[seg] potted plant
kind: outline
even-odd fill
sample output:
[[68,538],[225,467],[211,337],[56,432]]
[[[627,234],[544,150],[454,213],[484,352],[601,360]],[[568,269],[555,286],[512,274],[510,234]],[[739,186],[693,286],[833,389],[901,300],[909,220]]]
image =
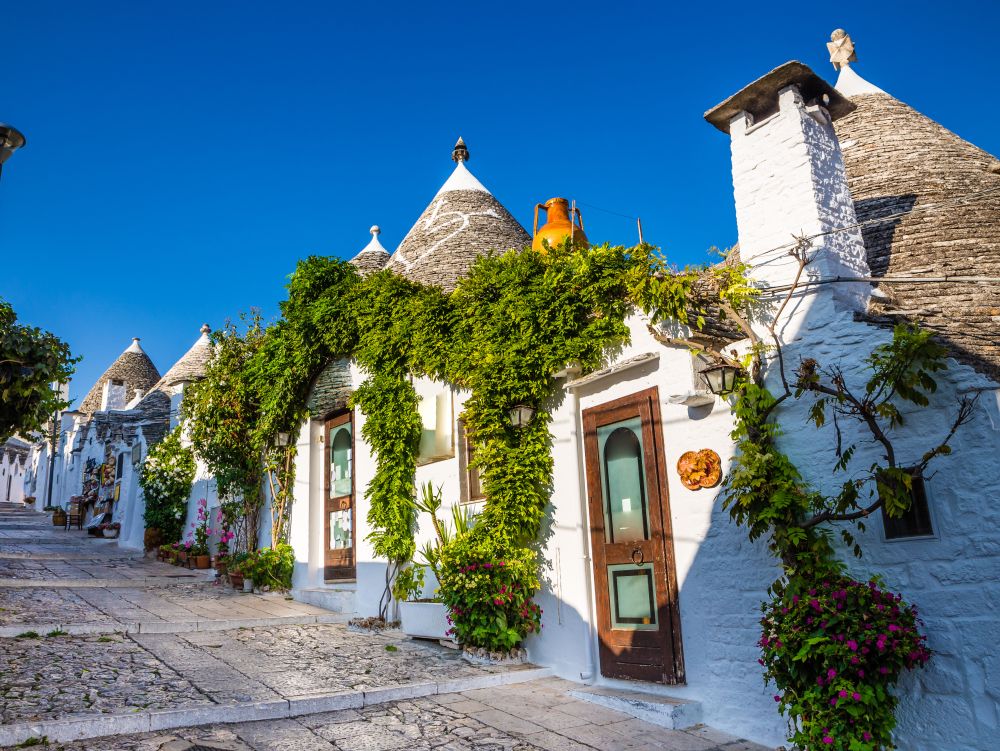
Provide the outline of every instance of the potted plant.
[[243,567],[248,557],[247,553],[239,553],[230,557],[228,564],[228,574],[230,582],[234,589],[244,589],[244,583]]
[[66,510],[58,506],[53,512],[52,517],[52,526],[61,527],[65,526],[67,518]]
[[430,515],[436,538],[426,543],[421,551],[422,565],[412,564],[399,572],[393,586],[393,594],[398,603],[402,630],[411,637],[435,639],[440,640],[449,638],[448,607],[436,596],[424,597],[425,583],[425,567],[431,570],[436,582],[440,581],[439,570],[441,548],[457,538],[464,537],[474,524],[473,516],[464,508],[456,504],[452,509],[452,528],[437,518],[442,504],[442,494],[429,481],[422,489],[421,497],[416,502],[417,509]]
[[208,526],[207,499],[201,498],[198,503],[197,521],[192,523],[193,535],[186,543],[188,548],[187,553],[189,559],[197,569],[207,569],[211,566],[208,540],[213,531]]
[[114,539],[119,537],[120,531],[120,522],[112,522],[110,523],[102,524],[101,527],[102,534],[104,538]]
[[23,504],[26,506],[34,506],[36,500],[35,496],[28,495],[23,497]]

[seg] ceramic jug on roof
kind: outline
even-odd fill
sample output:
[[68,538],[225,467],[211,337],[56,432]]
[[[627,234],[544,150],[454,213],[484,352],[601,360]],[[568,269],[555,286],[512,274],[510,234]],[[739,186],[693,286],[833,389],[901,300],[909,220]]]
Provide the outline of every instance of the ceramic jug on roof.
[[[574,246],[586,248],[589,244],[583,228],[582,217],[579,210],[575,207],[570,211],[568,199],[558,197],[550,199],[543,204],[536,204],[532,248],[537,251],[545,252],[545,242],[552,248],[561,246],[567,239],[571,238]],[[543,208],[546,212],[546,223],[539,229],[538,224],[538,210]],[[575,213],[576,223],[571,220],[571,213]]]

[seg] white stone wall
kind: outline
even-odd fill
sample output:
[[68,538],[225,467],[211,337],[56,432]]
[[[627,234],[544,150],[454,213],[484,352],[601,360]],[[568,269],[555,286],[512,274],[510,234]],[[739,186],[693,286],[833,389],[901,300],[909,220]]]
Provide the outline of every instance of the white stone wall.
[[[919,607],[934,655],[927,669],[908,675],[899,688],[901,702],[896,739],[899,747],[919,751],[992,748],[998,722],[1000,683],[995,647],[1000,631],[994,610],[1000,601],[1000,517],[994,500],[1000,493],[1000,412],[997,408],[997,385],[952,360],[929,409],[907,409],[905,426],[891,434],[901,463],[914,462],[945,435],[961,395],[985,390],[972,423],[964,427],[953,442],[954,454],[935,461],[927,488],[935,529],[935,538],[885,542],[880,515],[869,519],[867,531],[859,537],[865,557],[849,564],[858,577],[880,571],[888,585]],[[734,188],[742,257],[755,265],[754,276],[772,285],[787,283],[793,267],[780,251],[765,252],[796,234],[828,231],[855,222],[838,145],[829,125],[815,121],[791,91],[782,92],[780,113],[753,128],[737,117],[732,128]],[[850,387],[861,390],[867,377],[864,360],[874,347],[891,339],[891,332],[854,321],[851,309],[866,302],[867,284],[834,284],[811,287],[793,301],[779,327],[789,372],[805,356],[842,370]],[[835,437],[832,424],[818,431],[806,419],[810,398],[783,404],[778,415],[785,433],[781,445],[815,488],[835,494],[844,476],[833,474]],[[867,274],[861,240],[855,231],[835,233],[813,243],[820,251],[809,271],[811,278],[831,279],[839,275]],[[879,458],[864,432],[841,421],[845,442],[864,441],[847,473],[859,472]],[[767,383],[772,390],[781,390],[776,367],[772,366]],[[757,638],[756,626],[739,637],[747,645]],[[735,663],[729,669],[736,676],[740,669]],[[769,740],[764,727],[758,740]],[[734,705],[737,718],[744,713]]]

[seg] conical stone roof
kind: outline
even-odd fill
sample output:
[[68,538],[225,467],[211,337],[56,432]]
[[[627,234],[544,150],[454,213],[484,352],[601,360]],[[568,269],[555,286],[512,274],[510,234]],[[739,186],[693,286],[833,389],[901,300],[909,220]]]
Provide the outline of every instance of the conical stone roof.
[[200,328],[200,336],[192,346],[166,373],[154,389],[163,386],[171,386],[181,382],[188,382],[197,380],[203,377],[213,353],[213,349],[209,335],[211,330],[207,323]]
[[866,246],[869,265],[874,276],[966,277],[966,279],[904,284],[883,282],[878,288],[890,298],[873,304],[870,319],[888,325],[902,318],[912,319],[935,331],[957,359],[1000,381],[1000,284],[969,281],[968,277],[1000,277],[1000,177],[998,160],[867,81],[845,64],[835,87],[858,107],[855,111],[837,120],[834,125],[842,147],[849,184]]
[[385,267],[390,258],[389,252],[383,247],[378,238],[381,231],[376,224],[369,229],[373,239],[349,262],[356,267],[362,276],[378,271]]
[[450,293],[479,255],[516,248],[523,248],[530,244],[530,235],[465,166],[469,151],[461,139],[452,154],[457,164],[452,174],[404,238],[390,260],[387,267],[414,281],[440,287]]
[[145,393],[160,380],[160,375],[155,366],[139,344],[139,338],[134,338],[131,345],[120,355],[96,382],[82,401],[78,409],[82,412],[90,414],[100,410],[105,384],[110,381],[121,381],[126,388],[125,403],[131,402],[138,392]]

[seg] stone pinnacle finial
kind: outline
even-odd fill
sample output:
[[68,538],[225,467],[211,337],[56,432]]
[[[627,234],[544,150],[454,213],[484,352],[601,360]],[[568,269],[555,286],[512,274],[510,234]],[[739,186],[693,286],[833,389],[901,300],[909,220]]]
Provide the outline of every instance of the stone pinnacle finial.
[[377,225],[373,225],[370,229],[370,233],[371,233],[373,237],[377,238],[381,231],[379,226]]
[[830,60],[836,70],[840,70],[851,63],[857,61],[854,45],[849,35],[842,29],[835,29],[831,35],[831,41],[826,45],[830,54]]
[[209,324],[205,323],[199,328],[201,333],[206,335],[210,333],[211,331]]
[[470,160],[470,154],[462,137],[459,137],[452,153],[452,159],[457,163],[465,162]]

